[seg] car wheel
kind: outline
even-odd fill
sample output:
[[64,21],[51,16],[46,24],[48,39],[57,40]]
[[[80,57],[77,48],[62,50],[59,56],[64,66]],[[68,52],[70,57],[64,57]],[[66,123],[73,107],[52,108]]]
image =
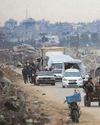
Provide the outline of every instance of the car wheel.
[[39,86],[40,84],[39,85],[38,81],[33,85],[35,85]]
[[54,84],[56,83],[51,83],[52,86],[56,85]]
[[80,85],[79,88],[83,88],[84,87]]
[[64,84],[63,86],[62,84],[62,88],[65,88]]

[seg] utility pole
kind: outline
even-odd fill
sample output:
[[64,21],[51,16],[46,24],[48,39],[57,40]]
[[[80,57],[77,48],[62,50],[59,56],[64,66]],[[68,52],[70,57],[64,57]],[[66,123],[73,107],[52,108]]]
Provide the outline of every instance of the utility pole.
[[43,54],[44,51],[42,47],[41,50],[41,63],[42,69],[43,71],[44,63],[44,52]]
[[77,37],[76,50],[76,57],[78,57],[79,53],[79,34],[77,32],[77,36],[75,37]]
[[25,17],[27,20],[28,16],[28,9],[26,7],[26,13]]

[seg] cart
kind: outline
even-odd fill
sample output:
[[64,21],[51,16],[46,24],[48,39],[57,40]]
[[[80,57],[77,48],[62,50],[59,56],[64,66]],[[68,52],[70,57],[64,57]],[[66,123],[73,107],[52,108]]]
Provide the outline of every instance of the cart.
[[[86,106],[90,107],[91,106],[91,102],[98,102],[98,103],[100,107],[100,83],[97,83],[95,86],[95,91],[91,93],[86,93],[86,95],[84,97],[84,106]],[[88,98],[87,96],[88,94]]]

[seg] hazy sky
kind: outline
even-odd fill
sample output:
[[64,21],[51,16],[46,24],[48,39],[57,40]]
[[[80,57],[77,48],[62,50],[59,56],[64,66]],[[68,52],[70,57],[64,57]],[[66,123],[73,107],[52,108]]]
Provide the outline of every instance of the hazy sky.
[[77,22],[82,21],[91,21],[93,20],[100,19],[100,0],[0,0],[0,24],[1,24],[6,20],[10,18],[12,18],[16,19],[20,21],[23,19],[25,19],[26,11],[26,7],[28,10],[28,17],[31,17],[37,19],[35,20],[43,19],[43,18],[48,20],[52,22],[59,21]]

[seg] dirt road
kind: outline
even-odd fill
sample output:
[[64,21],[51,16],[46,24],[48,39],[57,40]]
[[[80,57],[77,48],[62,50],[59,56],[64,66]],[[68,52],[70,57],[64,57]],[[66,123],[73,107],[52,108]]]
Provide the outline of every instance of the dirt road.
[[[62,120],[67,121],[68,117],[68,109],[67,104],[65,104],[63,103],[65,99],[65,96],[70,94],[73,93],[74,89],[67,88],[63,89],[61,86],[61,84],[57,84],[54,86],[47,86],[43,85],[39,86],[35,86],[31,84],[24,84],[22,80],[21,80],[17,83],[25,92],[26,94],[27,92],[28,98],[28,102],[30,103],[29,105],[32,110],[32,105],[34,101],[34,99],[39,102],[41,106],[38,105],[39,107],[40,112],[44,114],[47,114],[48,116],[51,120],[54,119],[64,119]],[[99,118],[100,112],[100,107],[98,107],[96,103],[91,105],[93,106],[87,108],[83,106],[83,100],[80,105],[81,111],[82,112],[79,125],[100,125],[100,116]],[[84,92],[83,94],[82,89],[80,89],[80,91],[83,99]]]
[[[34,100],[34,96],[40,103],[41,101],[41,107],[40,109],[42,113],[47,113],[51,120],[52,119],[58,119],[62,118],[65,121],[67,121],[68,117],[68,109],[67,104],[65,104],[63,103],[65,99],[65,96],[72,94],[74,90],[73,88],[63,88],[61,87],[61,83],[56,83],[56,85],[55,86],[51,86],[47,85],[35,86],[31,84],[27,84],[25,85],[22,80],[18,81],[17,83],[28,95],[28,99],[30,103],[30,107],[32,108],[32,104]],[[82,102],[80,104],[81,112],[81,116],[79,125],[100,125],[100,108],[97,103],[92,103],[92,106],[90,107],[84,107],[83,100],[84,93],[82,89],[79,89],[79,90],[81,93],[82,98]],[[20,73],[19,69],[17,72]]]

